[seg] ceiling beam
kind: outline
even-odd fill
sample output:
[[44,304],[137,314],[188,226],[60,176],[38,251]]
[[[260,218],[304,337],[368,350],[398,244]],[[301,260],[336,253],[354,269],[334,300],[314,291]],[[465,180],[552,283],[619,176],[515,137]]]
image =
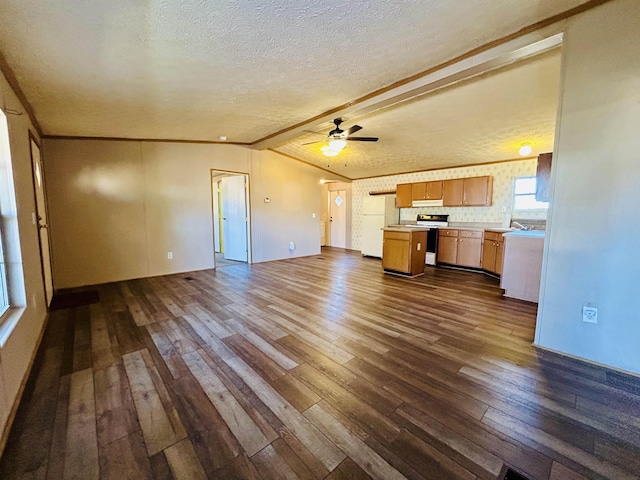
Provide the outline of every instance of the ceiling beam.
[[411,80],[397,83],[339,107],[253,142],[249,146],[254,149],[269,149],[304,134],[310,130],[315,131],[330,128],[333,118],[344,117],[351,120],[381,109],[390,107],[397,104],[477,76],[543,53],[560,46],[562,42],[561,24],[556,24],[544,29],[516,38],[475,54],[467,56],[453,63],[447,63],[420,76]]

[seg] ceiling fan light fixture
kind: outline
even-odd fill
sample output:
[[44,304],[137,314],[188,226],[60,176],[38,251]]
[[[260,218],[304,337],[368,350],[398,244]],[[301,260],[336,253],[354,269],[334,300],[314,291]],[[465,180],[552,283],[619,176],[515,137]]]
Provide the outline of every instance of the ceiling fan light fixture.
[[530,144],[526,143],[522,145],[519,150],[519,154],[522,156],[527,156],[531,154],[532,150],[532,148]]
[[332,146],[325,146],[321,147],[321,150],[324,155],[330,157],[337,156],[340,150],[335,150],[330,147]]
[[338,152],[345,148],[347,143],[346,140],[342,139],[331,139],[329,142],[329,148],[330,148],[335,151]]

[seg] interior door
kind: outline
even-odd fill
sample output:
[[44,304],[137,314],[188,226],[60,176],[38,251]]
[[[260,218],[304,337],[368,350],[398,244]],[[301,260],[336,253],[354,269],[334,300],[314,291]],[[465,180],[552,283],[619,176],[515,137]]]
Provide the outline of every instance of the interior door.
[[244,175],[233,175],[222,178],[222,212],[224,247],[224,259],[248,262],[247,216],[246,187],[246,179]]
[[345,201],[346,199],[345,190],[329,191],[330,201],[330,245],[334,247],[346,248],[346,208]]
[[214,253],[221,253],[222,249],[222,241],[221,224],[222,226],[221,213],[221,181],[214,177],[212,180],[212,191],[213,213],[214,244]]
[[44,281],[45,296],[47,307],[50,305],[53,295],[53,287],[50,244],[45,190],[43,170],[40,147],[33,139],[30,139],[32,163],[32,171],[36,203],[36,217],[38,229],[40,249],[40,258]]

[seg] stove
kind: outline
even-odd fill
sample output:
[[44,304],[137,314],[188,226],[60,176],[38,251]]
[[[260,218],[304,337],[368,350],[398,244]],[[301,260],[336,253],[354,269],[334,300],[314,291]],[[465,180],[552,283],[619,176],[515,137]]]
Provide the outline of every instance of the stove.
[[449,215],[439,214],[418,214],[417,217],[416,224],[420,226],[427,227],[447,227],[449,223],[448,224],[448,219]]
[[438,237],[438,228],[448,226],[448,219],[449,215],[439,214],[418,214],[416,222],[417,226],[426,227],[430,228],[429,232],[427,232],[427,241],[425,259],[425,264],[430,265],[436,265],[436,260]]

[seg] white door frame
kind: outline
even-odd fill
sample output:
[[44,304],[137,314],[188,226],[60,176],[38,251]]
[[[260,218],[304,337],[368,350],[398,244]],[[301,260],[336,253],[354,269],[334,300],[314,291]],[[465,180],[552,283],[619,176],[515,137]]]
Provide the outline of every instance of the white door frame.
[[42,148],[30,130],[29,133],[29,139],[32,174],[32,180],[34,188],[35,211],[38,234],[41,267],[46,305],[50,306],[54,291],[52,271],[52,265],[53,261],[51,252],[50,233],[48,219],[46,188],[44,174],[44,164],[42,158]]
[[[252,245],[251,222],[251,208],[250,193],[251,185],[249,173],[233,171],[216,169],[211,168],[209,180],[211,187],[212,203],[212,222],[217,220],[217,215],[214,209],[217,204],[217,199],[214,203],[214,196],[218,194],[214,183],[218,183],[213,178],[222,175],[239,175],[245,177],[246,185],[246,189],[245,193],[246,197],[246,205],[247,219],[246,223],[247,229],[247,263],[252,264]],[[212,223],[212,245],[214,260],[214,268],[216,268],[214,231]],[[225,243],[228,239],[224,239]]]

